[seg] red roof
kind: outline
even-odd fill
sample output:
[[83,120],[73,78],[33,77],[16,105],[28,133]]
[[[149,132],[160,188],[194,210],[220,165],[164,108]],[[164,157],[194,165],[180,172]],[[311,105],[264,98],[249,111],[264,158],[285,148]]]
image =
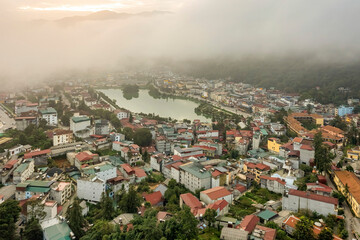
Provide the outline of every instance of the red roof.
[[216,177],[222,174],[223,173],[217,170],[216,170],[211,173],[213,177]]
[[276,237],[276,230],[271,228],[266,227],[258,225],[256,225],[255,229],[259,229],[265,231],[265,233],[263,239],[264,240],[274,240]]
[[36,151],[24,154],[24,159],[33,158],[33,157],[43,155],[48,154],[52,151],[50,149],[46,149],[41,151]]
[[126,163],[124,164],[119,165],[127,172],[125,173],[129,173],[127,174],[134,172],[134,171],[129,164]]
[[97,154],[90,154],[86,152],[81,152],[79,153],[75,156],[77,160],[78,159],[81,162],[87,161],[91,160],[94,156],[97,156]]
[[220,187],[216,187],[202,191],[201,193],[206,194],[210,199],[215,200],[219,199],[220,198],[225,197],[232,194],[228,191],[225,187],[219,186]]
[[9,169],[13,168],[13,166],[19,161],[15,159],[9,161],[4,165],[3,169]]
[[302,142],[303,138],[299,137],[295,137],[293,140],[293,142],[300,143]]
[[301,149],[311,151],[313,151],[313,147],[310,145],[303,145],[299,148]]
[[247,215],[247,217],[246,215],[238,227],[250,233],[254,230],[257,224],[260,220],[260,218],[254,215]]
[[184,203],[192,209],[198,208],[202,208],[202,204],[201,203],[195,196],[190,193],[184,193],[186,194],[181,194],[180,197]]
[[260,163],[258,163],[257,165],[256,163],[256,168],[263,171],[267,171],[270,170],[270,167],[264,164]]
[[134,168],[133,170],[135,171],[135,175],[139,178],[144,177],[148,176],[147,175],[143,169],[139,168]]
[[228,205],[228,202],[225,200],[219,200],[215,202],[216,203],[210,204],[208,205],[207,208],[221,211]]
[[160,191],[156,191],[158,192],[152,192],[154,193],[147,194],[144,196],[146,201],[151,202],[149,203],[153,206],[158,204],[163,201],[163,197]]
[[336,205],[338,205],[338,199],[331,197],[324,196],[316,194],[314,194],[307,192],[297,190],[293,189],[290,189],[289,191],[289,195],[292,195],[304,198],[311,199],[317,201],[324,202]]
[[246,187],[240,184],[237,184],[235,187],[235,189],[239,191],[241,193],[245,192],[246,191]]

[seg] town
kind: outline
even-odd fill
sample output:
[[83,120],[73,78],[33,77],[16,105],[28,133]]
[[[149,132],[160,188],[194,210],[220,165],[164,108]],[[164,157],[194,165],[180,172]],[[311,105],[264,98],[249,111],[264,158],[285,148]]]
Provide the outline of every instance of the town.
[[[142,71],[110,74],[87,80],[79,78],[43,84],[19,91],[0,92],[0,239],[10,239],[42,235],[45,240],[78,239],[216,239],[236,240],[240,239],[265,240],[317,239],[321,240],[360,239],[360,134],[360,99],[348,98],[345,105],[321,104],[298,93],[287,93],[274,88],[262,88],[228,79],[211,80],[182,75],[169,71]],[[104,93],[102,89],[122,89],[125,98],[136,98],[140,90],[146,90],[152,98],[181,99],[197,103],[195,113],[209,120],[204,122],[198,119],[175,119],[153,113],[142,113],[127,109]],[[345,94],[351,90],[345,86],[338,89],[339,94]]]

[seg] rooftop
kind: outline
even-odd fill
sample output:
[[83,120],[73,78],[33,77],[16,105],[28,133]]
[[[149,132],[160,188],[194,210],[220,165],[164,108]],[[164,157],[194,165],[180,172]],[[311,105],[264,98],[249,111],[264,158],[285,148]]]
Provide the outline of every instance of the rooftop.
[[179,167],[185,171],[186,171],[200,179],[210,178],[211,176],[210,172],[206,171],[199,171],[203,169],[203,166],[200,164],[195,163],[191,162],[188,163],[182,165]]
[[360,203],[360,181],[353,172],[345,171],[335,171],[335,176],[337,176],[343,185],[346,186],[346,184],[347,184],[349,191],[349,192],[355,200],[359,203]]
[[226,196],[231,195],[231,191],[230,193],[225,187],[220,186],[218,187],[217,187],[205,190],[200,193],[202,193],[208,195],[210,199],[215,200]]

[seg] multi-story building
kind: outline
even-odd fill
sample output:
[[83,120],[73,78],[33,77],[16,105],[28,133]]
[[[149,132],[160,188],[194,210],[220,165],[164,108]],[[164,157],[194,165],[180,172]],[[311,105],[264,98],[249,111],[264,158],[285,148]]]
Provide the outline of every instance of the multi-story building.
[[279,193],[284,194],[284,193],[286,189],[286,182],[283,180],[279,178],[272,177],[263,175],[264,176],[260,176],[260,180],[261,188],[265,188],[276,193]]
[[129,114],[130,115],[128,111],[120,109],[116,109],[115,111],[114,109],[114,112],[119,120],[129,118]]
[[71,187],[71,183],[69,182],[56,182],[51,186],[50,197],[55,200],[58,204],[63,205],[66,201],[66,200],[70,198],[72,193]]
[[86,167],[81,169],[84,174],[89,175],[95,175],[99,178],[105,181],[109,180],[107,179],[115,178],[117,175],[116,171],[116,167],[111,164],[107,162],[103,162],[98,164]]
[[44,195],[49,193],[50,191],[50,186],[54,183],[51,181],[28,181],[30,180],[23,182],[16,185],[15,198],[17,201],[28,199],[35,195]]
[[350,149],[347,151],[347,158],[351,159],[358,160],[360,159],[360,148],[358,145],[357,147]]
[[276,153],[278,154],[280,150],[280,148],[282,144],[280,140],[281,139],[275,138],[269,138],[267,143],[268,149],[271,152]]
[[255,164],[250,162],[246,162],[243,167],[243,170],[246,172],[253,174],[255,177],[255,181],[259,183],[260,181],[260,176],[265,174],[269,172],[271,168],[268,166],[264,164],[260,163]]
[[315,194],[309,192],[305,192],[293,189],[290,189],[288,193],[283,196],[282,201],[282,210],[289,210],[295,212],[297,212],[302,209],[309,210],[313,212],[316,212],[325,216],[329,214],[337,215],[338,199],[331,197]]
[[57,126],[58,122],[57,112],[54,108],[50,107],[48,107],[48,108],[40,110],[39,111],[41,116],[39,117],[47,121],[47,125],[52,126]]
[[77,181],[77,195],[80,199],[84,199],[88,201],[95,202],[99,202],[102,196],[102,193],[105,192],[106,186],[106,181],[101,179],[94,175],[89,177],[83,178],[79,178]]
[[338,189],[346,198],[351,208],[357,217],[360,217],[360,181],[358,177],[352,172],[346,171],[335,171],[334,174],[334,179],[333,179]]
[[14,170],[13,175],[13,183],[16,184],[23,182],[24,182],[33,174],[34,170],[34,160],[32,159],[30,159],[21,164]]
[[74,135],[78,137],[87,137],[91,135],[91,121],[89,117],[85,116],[73,116],[70,120],[70,130],[73,131]]
[[99,120],[95,120],[94,124],[95,126],[95,134],[98,135],[108,135],[110,133],[109,126],[109,121],[105,119],[97,119]]
[[179,179],[181,184],[184,184],[185,187],[194,192],[198,189],[202,188],[207,189],[211,187],[211,173],[204,168],[201,164],[193,162],[189,162],[180,166],[180,174]]
[[54,130],[50,130],[46,133],[49,138],[52,139],[53,143],[53,146],[56,146],[65,144],[72,143],[74,138],[73,137],[73,132],[69,130],[61,129],[56,129]]
[[171,150],[171,142],[167,140],[165,136],[162,135],[162,136],[157,137],[155,141],[157,151],[160,151],[158,152],[163,153],[170,154]]
[[89,151],[84,151],[75,155],[75,157],[74,161],[73,161],[69,159],[70,163],[74,162],[73,164],[80,169],[83,167],[81,166],[87,166],[92,165],[97,162],[98,162],[99,158],[99,156],[98,154],[94,154]]
[[348,114],[352,114],[354,109],[354,107],[347,107],[343,105],[339,106],[339,107],[335,109],[335,114],[341,117],[342,117]]

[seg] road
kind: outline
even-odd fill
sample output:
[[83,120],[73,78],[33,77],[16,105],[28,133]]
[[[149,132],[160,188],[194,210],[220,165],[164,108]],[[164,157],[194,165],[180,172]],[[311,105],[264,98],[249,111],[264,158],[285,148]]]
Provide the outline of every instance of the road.
[[[343,204],[344,210],[345,220],[346,224],[346,228],[349,234],[348,240],[349,239],[355,239],[355,234],[354,236],[353,231],[358,232],[360,232],[360,222],[358,218],[354,217],[347,203],[346,202]],[[334,185],[330,179],[330,178],[327,173],[326,176],[326,178],[328,186],[329,186],[335,190],[337,190],[337,189]]]
[[15,128],[15,120],[7,115],[6,109],[5,111],[1,105],[0,106],[0,133],[3,133],[6,129],[11,127]]

